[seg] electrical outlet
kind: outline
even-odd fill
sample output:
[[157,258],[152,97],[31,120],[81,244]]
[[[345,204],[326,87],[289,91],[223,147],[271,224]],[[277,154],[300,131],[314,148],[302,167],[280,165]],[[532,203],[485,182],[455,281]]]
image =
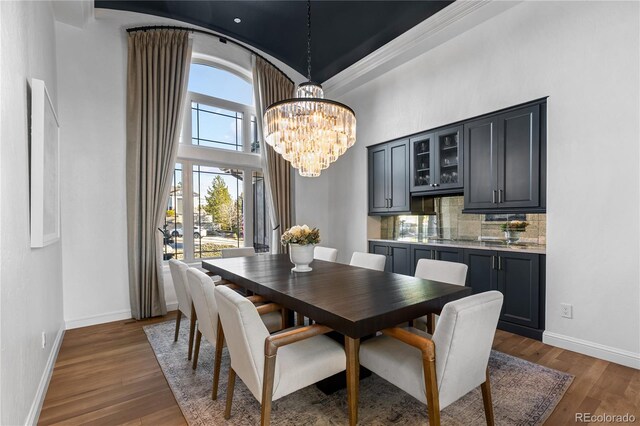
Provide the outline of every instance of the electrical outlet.
[[42,334],[42,339],[41,343],[42,349],[45,349],[46,347],[46,332],[43,331]]
[[566,303],[562,303],[560,304],[561,312],[561,317],[567,318],[571,319],[573,316],[573,312],[572,314],[573,306],[570,304]]

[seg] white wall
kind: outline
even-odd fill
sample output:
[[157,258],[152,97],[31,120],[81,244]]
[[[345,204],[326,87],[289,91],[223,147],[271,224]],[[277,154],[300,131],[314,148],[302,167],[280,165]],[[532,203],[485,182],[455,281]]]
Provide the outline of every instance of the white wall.
[[[55,107],[58,97],[55,36],[52,10],[50,2],[16,2],[2,1],[0,5],[0,91],[1,95],[0,120],[0,180],[1,184],[0,201],[0,245],[2,249],[0,261],[0,316],[0,374],[2,378],[0,385],[0,423],[7,425],[25,424],[36,419],[48,380],[48,373],[56,354],[56,340],[61,339],[64,330],[63,315],[61,242],[37,249],[30,249],[29,194],[29,122],[29,79],[36,78],[44,80]],[[41,332],[46,332],[47,344],[45,349],[41,348]]]
[[[340,97],[341,101],[355,109],[358,121],[358,143],[319,177],[329,189],[329,200],[322,213],[320,204],[296,203],[298,217],[329,217],[329,226],[322,232],[340,251],[339,260],[346,261],[353,250],[367,250],[367,211],[366,146],[471,117],[548,95],[548,193],[546,331],[546,342],[640,368],[639,215],[639,76],[640,71],[639,4],[635,2],[524,2]],[[574,304],[574,319],[560,318],[559,306],[562,302]],[[303,179],[296,179],[297,194],[305,192],[308,186]]]
[[65,290],[65,318],[68,328],[130,317],[127,264],[125,176],[125,134],[126,38],[113,27],[97,20],[88,24],[84,30],[61,23],[56,23],[59,83],[59,115],[66,124],[61,132],[61,139],[65,142],[61,150],[62,186],[65,190],[62,197],[64,282]]
[[[65,142],[62,147],[63,225],[63,250],[65,298],[65,318],[68,329],[131,317],[128,287],[126,231],[125,153],[126,131],[125,127],[127,46],[126,28],[144,25],[181,23],[161,18],[127,12],[96,10],[96,19],[86,24],[82,29],[56,22],[60,100],[59,114],[65,122],[61,137]],[[227,66],[237,69],[246,69],[250,67],[249,55],[243,50],[230,44],[222,44],[215,38],[195,35],[193,52],[225,59]],[[168,272],[165,276],[165,298],[170,309],[176,307],[176,298]],[[269,58],[298,82],[302,77],[277,61]]]

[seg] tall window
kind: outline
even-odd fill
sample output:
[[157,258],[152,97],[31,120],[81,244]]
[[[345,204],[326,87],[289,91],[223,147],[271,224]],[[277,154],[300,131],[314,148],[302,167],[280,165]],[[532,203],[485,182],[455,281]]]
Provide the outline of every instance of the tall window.
[[219,257],[221,248],[253,246],[259,251],[269,251],[270,221],[266,207],[264,182],[261,171],[252,86],[247,79],[229,71],[210,65],[193,63],[190,70],[188,101],[172,186],[167,206],[167,213],[163,227],[165,259],[176,258],[189,261],[204,258]]

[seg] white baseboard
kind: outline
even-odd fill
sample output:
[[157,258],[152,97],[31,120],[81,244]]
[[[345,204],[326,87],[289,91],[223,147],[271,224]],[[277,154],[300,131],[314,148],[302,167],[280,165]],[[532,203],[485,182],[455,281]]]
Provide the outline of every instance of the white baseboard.
[[132,318],[131,311],[127,309],[128,310],[123,310],[106,313],[68,320],[65,321],[66,327],[67,330],[77,328],[100,324],[105,323],[116,321],[124,320]]
[[545,331],[543,334],[543,343],[591,356],[640,370],[640,354],[580,339]]
[[25,423],[27,425],[36,425],[42,408],[48,387],[53,371],[54,367],[62,342],[65,331],[65,328],[60,328],[53,343],[46,365],[41,377],[34,400],[32,404]]
[[[129,310],[122,310],[80,318],[65,321],[66,328],[67,330],[77,328],[100,324],[111,322],[124,320],[132,318],[131,311]],[[167,311],[178,310],[178,303],[176,300],[175,302],[167,303]]]

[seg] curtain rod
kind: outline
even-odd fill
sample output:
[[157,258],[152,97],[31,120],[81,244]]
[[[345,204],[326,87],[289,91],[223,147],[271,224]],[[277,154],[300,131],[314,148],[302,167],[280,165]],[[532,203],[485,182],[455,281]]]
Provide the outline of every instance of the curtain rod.
[[147,26],[135,27],[126,29],[126,33],[162,29],[167,29],[184,30],[196,33],[217,37],[221,43],[226,44],[229,42],[259,57],[268,63],[281,73],[286,78],[295,85],[295,82],[274,64],[266,58],[252,49],[221,34],[219,34],[213,31],[187,27],[177,26],[168,26],[157,25],[153,26]]

